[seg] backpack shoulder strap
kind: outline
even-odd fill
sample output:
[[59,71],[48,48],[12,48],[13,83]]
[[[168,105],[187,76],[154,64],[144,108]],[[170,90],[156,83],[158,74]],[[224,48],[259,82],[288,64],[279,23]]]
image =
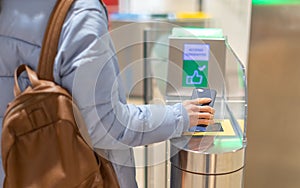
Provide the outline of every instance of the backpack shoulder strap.
[[46,31],[44,35],[43,43],[39,61],[38,70],[38,75],[40,79],[54,81],[53,74],[53,66],[57,51],[60,35],[64,21],[67,15],[67,13],[72,4],[74,0],[57,0],[57,2],[54,8],[50,17]]
[[[57,0],[57,2],[54,8],[50,17],[46,31],[44,35],[43,43],[39,61],[38,70],[38,74],[39,78],[45,80],[54,81],[53,74],[53,67],[58,48],[58,45],[63,24],[69,10],[74,0]],[[108,18],[107,11],[105,6],[102,0],[100,0],[100,2],[103,6],[104,7],[107,18]]]

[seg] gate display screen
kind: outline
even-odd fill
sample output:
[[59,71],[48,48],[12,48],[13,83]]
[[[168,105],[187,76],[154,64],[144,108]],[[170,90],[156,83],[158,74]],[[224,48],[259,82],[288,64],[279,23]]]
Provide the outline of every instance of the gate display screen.
[[204,88],[208,86],[208,79],[207,81],[208,73],[208,64],[209,60],[210,48],[209,44],[184,44],[183,57],[183,64],[182,83],[182,87],[191,87],[200,88],[200,87]]

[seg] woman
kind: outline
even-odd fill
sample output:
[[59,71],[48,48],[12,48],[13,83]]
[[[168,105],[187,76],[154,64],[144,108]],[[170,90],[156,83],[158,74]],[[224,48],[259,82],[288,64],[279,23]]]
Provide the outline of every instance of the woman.
[[[54,67],[54,77],[56,82],[64,87],[71,93],[85,119],[94,147],[102,150],[107,157],[112,162],[122,188],[132,188],[136,187],[134,160],[131,147],[149,144],[181,136],[182,132],[186,131],[189,127],[199,124],[209,124],[213,122],[214,109],[210,107],[201,107],[196,105],[210,102],[209,98],[190,100],[170,106],[143,105],[139,106],[127,104],[120,80],[118,76],[119,70],[115,52],[107,28],[107,20],[105,9],[98,0],[76,0],[69,11],[62,30],[57,54]],[[7,105],[13,98],[13,75],[15,68],[22,64],[27,64],[36,71],[38,63],[41,46],[48,19],[57,0],[2,0],[0,18],[0,104],[0,123],[2,128],[2,119]],[[19,83],[25,88],[28,79],[22,78]]]

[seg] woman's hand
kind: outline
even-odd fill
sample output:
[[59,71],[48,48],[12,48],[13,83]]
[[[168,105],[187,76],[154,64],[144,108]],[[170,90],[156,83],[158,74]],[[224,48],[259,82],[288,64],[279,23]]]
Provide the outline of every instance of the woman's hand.
[[201,124],[206,126],[214,123],[214,119],[213,121],[215,111],[212,107],[208,106],[200,106],[201,104],[205,104],[210,102],[212,100],[209,98],[195,98],[197,99],[188,100],[184,101],[183,104],[184,107],[188,113],[189,118],[190,122],[190,127],[192,127]]

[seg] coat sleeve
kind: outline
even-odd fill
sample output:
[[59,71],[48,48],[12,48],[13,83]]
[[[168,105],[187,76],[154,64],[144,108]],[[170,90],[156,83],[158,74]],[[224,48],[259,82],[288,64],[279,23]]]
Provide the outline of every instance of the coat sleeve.
[[84,118],[93,143],[96,148],[107,149],[124,149],[130,147],[149,144],[180,136],[188,127],[189,121],[186,111],[180,103],[172,106],[156,105],[143,105],[139,106],[126,104],[125,97],[121,82],[116,54],[109,34],[107,28],[107,20],[104,11],[100,5],[84,8],[79,4],[75,4],[67,18],[61,35],[58,54],[56,58],[54,75],[56,81],[71,92]]

